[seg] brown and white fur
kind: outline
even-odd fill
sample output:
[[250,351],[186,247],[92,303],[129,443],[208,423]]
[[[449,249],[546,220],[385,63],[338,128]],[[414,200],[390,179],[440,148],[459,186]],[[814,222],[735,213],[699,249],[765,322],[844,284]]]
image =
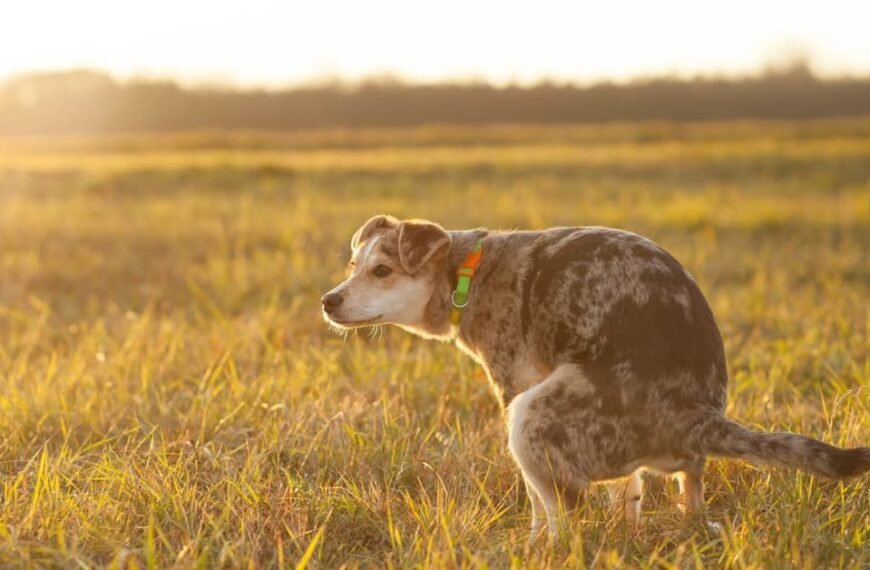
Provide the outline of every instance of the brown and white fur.
[[[621,501],[627,518],[633,522],[639,515],[642,491],[641,469],[677,474],[685,511],[701,514],[703,506],[702,474],[707,456],[735,457],[761,464],[802,469],[822,477],[840,479],[856,476],[870,469],[870,448],[841,449],[797,434],[756,432],[725,418],[727,372],[721,336],[709,306],[693,278],[671,255],[649,240],[629,232],[600,227],[557,228],[544,231],[493,232],[481,229],[449,232],[432,222],[375,216],[353,235],[350,276],[322,298],[324,317],[343,329],[388,322],[427,338],[451,340],[483,366],[506,413],[509,449],[521,469],[531,503],[533,537],[546,524],[553,535],[560,505],[573,505],[589,482],[623,480],[612,495]],[[448,323],[456,271],[478,239],[483,238],[483,254],[458,328]]]

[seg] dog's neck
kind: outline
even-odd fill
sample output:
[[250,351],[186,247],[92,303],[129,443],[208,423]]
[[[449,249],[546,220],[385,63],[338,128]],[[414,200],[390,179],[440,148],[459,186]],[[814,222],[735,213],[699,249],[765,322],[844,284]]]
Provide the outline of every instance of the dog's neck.
[[457,270],[480,239],[485,237],[490,233],[484,229],[473,229],[475,230],[450,231],[451,244],[443,273],[436,275],[432,295],[425,308],[422,326],[418,327],[402,327],[414,333],[427,338],[433,338],[441,340],[451,340],[457,335],[456,327],[451,326],[449,321],[452,308],[451,297],[457,282]]

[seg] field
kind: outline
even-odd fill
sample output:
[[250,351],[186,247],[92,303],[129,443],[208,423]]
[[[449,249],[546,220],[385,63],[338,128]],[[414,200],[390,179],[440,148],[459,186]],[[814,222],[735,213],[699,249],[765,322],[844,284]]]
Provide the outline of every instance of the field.
[[506,451],[502,414],[479,369],[450,345],[422,341],[388,328],[340,337],[320,321],[319,296],[343,278],[351,232],[375,212],[434,219],[449,227],[540,228],[555,225],[610,225],[631,229],[659,242],[685,264],[706,292],[723,331],[731,376],[729,414],[758,429],[799,431],[845,447],[870,443],[870,119],[803,123],[627,124],[591,127],[457,127],[281,134],[204,132],[172,135],[0,139],[0,566],[137,568],[294,567],[685,568],[866,568],[870,563],[870,479],[837,483],[728,460],[707,462],[708,512],[725,530],[710,537],[676,515],[674,483],[650,477],[643,525],[634,533],[609,511],[597,487],[558,542],[527,547],[529,508],[518,473]]

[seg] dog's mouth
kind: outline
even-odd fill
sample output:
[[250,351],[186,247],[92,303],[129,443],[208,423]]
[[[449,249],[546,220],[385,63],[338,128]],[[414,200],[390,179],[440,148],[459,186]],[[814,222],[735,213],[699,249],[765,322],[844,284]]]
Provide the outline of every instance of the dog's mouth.
[[344,328],[353,328],[378,324],[383,316],[382,314],[372,318],[362,320],[342,319],[324,312],[326,319],[330,322]]

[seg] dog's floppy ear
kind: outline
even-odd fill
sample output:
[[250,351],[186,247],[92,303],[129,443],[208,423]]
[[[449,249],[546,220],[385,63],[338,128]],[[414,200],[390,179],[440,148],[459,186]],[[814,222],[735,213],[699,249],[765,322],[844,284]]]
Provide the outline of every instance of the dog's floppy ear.
[[360,244],[366,241],[377,230],[381,228],[388,228],[397,226],[400,222],[392,216],[386,215],[378,215],[371,218],[355,232],[351,240],[351,248],[355,251],[359,248]]
[[398,246],[399,260],[403,270],[410,275],[417,273],[427,261],[438,255],[446,255],[452,240],[449,235],[440,225],[423,220],[410,220],[401,222],[398,227],[399,233]]

